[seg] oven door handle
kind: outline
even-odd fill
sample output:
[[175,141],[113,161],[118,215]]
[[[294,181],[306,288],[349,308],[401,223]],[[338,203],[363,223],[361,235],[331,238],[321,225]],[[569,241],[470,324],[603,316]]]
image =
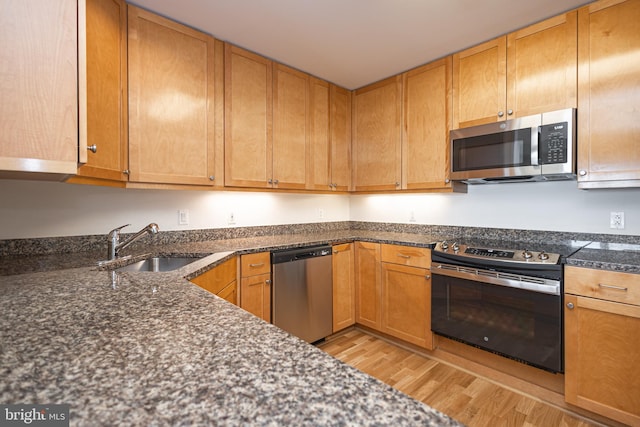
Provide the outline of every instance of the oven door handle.
[[553,295],[560,295],[560,281],[556,280],[506,273],[490,270],[437,263],[432,263],[430,270],[433,275],[439,275],[469,280],[484,283],[526,290]]

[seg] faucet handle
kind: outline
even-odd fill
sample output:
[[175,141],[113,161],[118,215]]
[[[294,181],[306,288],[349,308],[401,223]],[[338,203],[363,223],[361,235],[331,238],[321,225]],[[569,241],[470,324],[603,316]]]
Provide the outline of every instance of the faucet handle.
[[113,238],[119,236],[120,230],[130,225],[131,224],[126,224],[111,230],[108,234],[109,238]]

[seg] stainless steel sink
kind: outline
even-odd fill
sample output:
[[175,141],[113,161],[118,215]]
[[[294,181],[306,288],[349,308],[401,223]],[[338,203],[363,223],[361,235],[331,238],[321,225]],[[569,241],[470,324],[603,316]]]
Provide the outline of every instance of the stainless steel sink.
[[153,272],[163,272],[175,270],[198,260],[202,258],[192,257],[151,257],[138,262],[121,267],[116,269],[116,271]]

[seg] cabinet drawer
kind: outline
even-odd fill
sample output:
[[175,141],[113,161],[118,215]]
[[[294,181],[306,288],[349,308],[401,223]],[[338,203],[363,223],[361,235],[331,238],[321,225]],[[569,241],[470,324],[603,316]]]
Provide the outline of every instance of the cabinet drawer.
[[237,257],[230,259],[208,271],[190,280],[199,286],[212,293],[217,294],[228,285],[232,282],[236,280],[237,272]]
[[586,296],[606,300],[636,305],[640,305],[640,274],[636,274],[610,271],[567,266],[565,269],[565,293]]
[[385,262],[410,266],[424,268],[429,268],[431,264],[431,253],[430,249],[387,244],[381,244],[381,258],[382,262]]
[[261,253],[247,254],[241,256],[241,277],[248,277],[260,274],[268,273],[271,271],[270,262],[270,252],[259,252]]

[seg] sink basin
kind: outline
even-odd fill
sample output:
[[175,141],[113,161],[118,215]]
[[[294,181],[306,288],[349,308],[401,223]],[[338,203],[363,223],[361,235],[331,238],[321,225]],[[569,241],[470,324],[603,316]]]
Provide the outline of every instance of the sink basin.
[[121,267],[116,269],[116,271],[152,272],[163,272],[175,270],[196,261],[201,258],[189,257],[151,257],[138,262]]

